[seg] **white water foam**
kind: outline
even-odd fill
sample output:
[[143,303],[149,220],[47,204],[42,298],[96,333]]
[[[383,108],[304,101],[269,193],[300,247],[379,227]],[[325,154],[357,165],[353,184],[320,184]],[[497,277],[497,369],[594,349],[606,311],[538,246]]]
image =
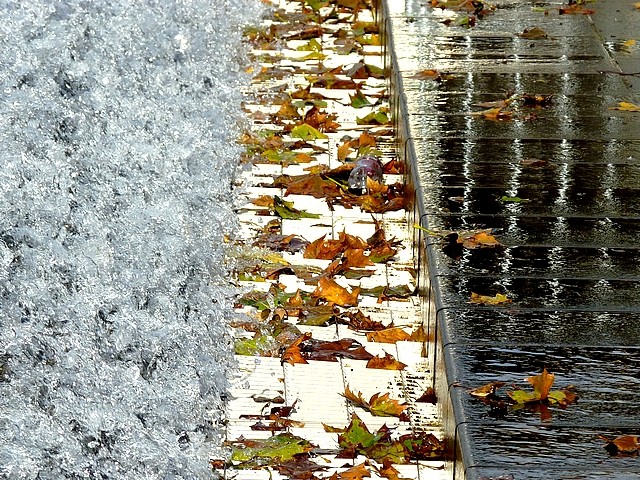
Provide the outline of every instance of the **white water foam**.
[[227,318],[232,312],[232,291],[226,279],[224,236],[234,231],[232,184],[240,149],[233,143],[239,133],[240,87],[248,82],[242,71],[241,25],[255,21],[260,8],[256,0],[102,0],[1,0],[0,5],[0,335],[0,479],[191,479],[212,477],[208,462],[213,449],[220,447],[221,398],[226,390],[225,371],[233,364]]

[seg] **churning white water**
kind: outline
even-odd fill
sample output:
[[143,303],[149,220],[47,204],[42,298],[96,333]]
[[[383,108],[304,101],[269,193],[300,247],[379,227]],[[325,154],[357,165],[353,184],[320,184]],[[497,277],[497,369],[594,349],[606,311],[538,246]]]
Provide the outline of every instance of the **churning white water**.
[[224,371],[231,365],[230,338],[225,322],[232,309],[223,238],[234,230],[232,184],[239,151],[233,140],[239,135],[240,87],[248,81],[241,73],[240,36],[242,24],[256,20],[258,0],[0,0],[0,479],[192,479],[212,477],[207,461],[220,442],[220,407],[225,388]]

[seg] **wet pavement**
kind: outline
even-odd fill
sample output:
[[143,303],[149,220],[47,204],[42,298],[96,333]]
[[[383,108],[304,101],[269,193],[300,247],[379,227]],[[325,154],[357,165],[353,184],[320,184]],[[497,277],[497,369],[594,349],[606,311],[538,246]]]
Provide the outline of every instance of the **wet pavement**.
[[[424,316],[437,340],[429,356],[438,373],[434,382],[441,401],[448,435],[458,442],[452,474],[453,478],[549,479],[640,478],[638,457],[609,457],[603,438],[640,434],[640,350],[640,328],[637,320],[640,309],[640,113],[610,109],[620,102],[640,103],[640,49],[636,43],[640,13],[630,1],[587,2],[583,8],[596,10],[590,14],[560,14],[561,3],[494,1],[495,11],[477,19],[474,27],[462,27],[466,12],[428,7],[424,1],[386,2],[384,22],[388,39],[387,66],[391,69],[401,154],[415,165],[412,176],[417,195],[413,219],[423,227],[415,232],[415,248],[421,271],[421,292],[431,303]],[[580,400],[564,408],[531,406],[487,405],[469,395],[469,389],[497,381],[527,389],[523,379],[541,373],[544,368],[556,375],[554,388],[573,386]],[[444,238],[447,233],[491,229],[501,246],[469,249]],[[496,306],[470,304],[471,293],[492,296],[503,293],[512,302]],[[522,33],[536,26],[545,32],[544,38],[526,38]],[[480,114],[506,99],[498,117]],[[523,96],[544,98],[532,106]]]

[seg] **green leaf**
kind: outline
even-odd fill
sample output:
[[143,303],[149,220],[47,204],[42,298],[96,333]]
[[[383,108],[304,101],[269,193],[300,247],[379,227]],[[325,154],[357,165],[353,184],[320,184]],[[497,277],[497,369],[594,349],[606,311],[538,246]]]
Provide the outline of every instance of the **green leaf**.
[[356,123],[359,125],[369,125],[373,124],[384,125],[389,123],[389,118],[386,112],[380,110],[376,112],[373,112],[362,118],[358,117],[356,119]]
[[319,52],[312,52],[307,55],[298,59],[299,60],[305,61],[312,60],[323,60],[327,58],[327,55],[323,53]]
[[272,336],[266,335],[262,335],[255,338],[247,339],[239,339],[234,342],[234,352],[236,355],[257,356],[261,356],[278,349],[279,345],[277,341]]
[[274,209],[277,216],[284,219],[288,219],[295,220],[303,218],[320,218],[320,214],[315,214],[309,213],[303,210],[300,210],[293,208],[293,202],[289,202],[283,201],[279,196],[274,196]]
[[321,8],[328,6],[329,2],[324,0],[304,0],[304,3],[311,8],[314,12],[318,13]]
[[306,440],[288,433],[282,433],[263,440],[246,440],[231,442],[232,452],[230,460],[240,462],[246,462],[259,459],[266,459],[272,464],[281,463],[293,459],[295,455],[305,453],[313,449],[313,445]]
[[311,126],[305,123],[306,124],[299,125],[295,127],[291,130],[290,135],[295,138],[299,138],[305,141],[320,139],[327,139],[328,136]]
[[517,197],[503,196],[502,198],[501,196],[501,201],[507,203],[522,203],[527,202],[530,200]]
[[507,395],[515,402],[519,404],[522,404],[539,401],[540,397],[534,393],[525,391],[520,389],[511,391],[507,391]]
[[357,90],[355,95],[349,95],[351,102],[351,106],[354,108],[360,108],[365,107],[373,105],[360,90]]
[[395,441],[393,442],[379,442],[364,451],[367,457],[375,460],[380,463],[384,463],[386,461],[396,464],[403,464],[407,462],[407,451],[402,443]]
[[305,45],[300,46],[295,50],[302,51],[306,51],[321,52],[323,49],[321,44],[314,38],[310,39]]
[[359,447],[368,448],[376,442],[377,436],[371,433],[362,421],[357,415],[353,414],[352,420],[350,424],[346,429],[343,434],[339,436],[339,443],[342,448]]

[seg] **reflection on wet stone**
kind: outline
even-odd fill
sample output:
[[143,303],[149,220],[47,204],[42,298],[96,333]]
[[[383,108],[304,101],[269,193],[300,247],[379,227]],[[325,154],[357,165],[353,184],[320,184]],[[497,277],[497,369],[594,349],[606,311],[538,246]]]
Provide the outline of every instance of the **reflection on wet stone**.
[[[637,361],[640,329],[635,318],[640,308],[640,143],[637,114],[609,109],[620,101],[637,101],[636,78],[614,73],[618,70],[637,71],[637,53],[625,61],[624,52],[611,46],[633,36],[628,3],[616,0],[606,5],[593,4],[594,15],[559,15],[555,5],[545,5],[546,16],[524,2],[496,1],[496,10],[466,29],[441,23],[447,12],[410,1],[392,14],[410,16],[411,22],[395,21],[394,43],[403,45],[398,61],[407,100],[407,136],[413,138],[422,193],[422,225],[434,234],[423,233],[428,250],[436,313],[434,321],[443,344],[443,368],[459,435],[463,469],[469,478],[569,478],[600,478],[592,466],[607,455],[597,435],[638,434]],[[507,411],[505,415],[491,416],[485,404],[471,400],[462,387],[476,387],[492,381],[517,382],[544,369],[550,369],[566,384],[574,384],[580,397],[578,404],[552,411],[552,420],[544,426],[536,413]],[[490,228],[502,247],[465,249],[451,240],[457,232]],[[602,463],[603,478],[638,478],[632,460],[624,459],[613,466]],[[513,302],[503,305],[472,305],[471,293],[492,296],[503,293]],[[524,95],[550,95],[547,103],[532,107],[516,100]],[[490,117],[480,113],[500,101],[506,115]],[[535,26],[546,33],[541,39],[524,38],[520,33]],[[438,82],[415,74],[428,68],[439,71]]]

